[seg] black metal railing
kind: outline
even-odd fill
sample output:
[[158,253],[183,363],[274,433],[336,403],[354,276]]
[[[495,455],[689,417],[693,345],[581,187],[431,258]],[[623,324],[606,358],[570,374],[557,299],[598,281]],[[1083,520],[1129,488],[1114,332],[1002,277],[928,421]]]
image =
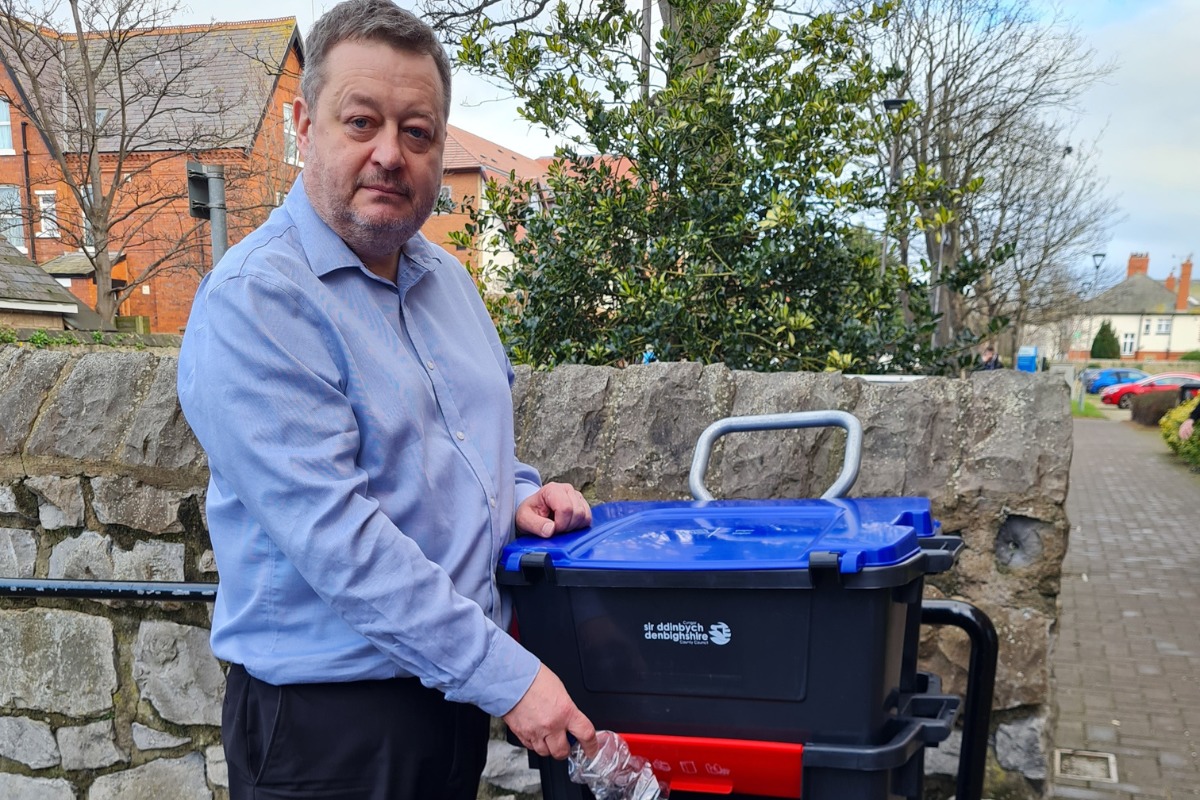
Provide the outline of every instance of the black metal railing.
[[205,582],[109,581],[87,581],[56,579],[28,579],[0,578],[0,597],[31,598],[37,599],[58,598],[141,601],[214,602],[218,584]]

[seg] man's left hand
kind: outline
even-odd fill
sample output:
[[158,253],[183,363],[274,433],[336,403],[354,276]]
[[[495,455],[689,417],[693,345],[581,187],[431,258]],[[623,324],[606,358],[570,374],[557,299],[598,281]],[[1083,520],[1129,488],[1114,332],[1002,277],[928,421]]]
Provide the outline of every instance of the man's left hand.
[[571,485],[564,483],[550,483],[543,486],[534,494],[521,503],[515,514],[515,524],[519,532],[548,537],[587,526],[591,523],[591,508],[580,492]]

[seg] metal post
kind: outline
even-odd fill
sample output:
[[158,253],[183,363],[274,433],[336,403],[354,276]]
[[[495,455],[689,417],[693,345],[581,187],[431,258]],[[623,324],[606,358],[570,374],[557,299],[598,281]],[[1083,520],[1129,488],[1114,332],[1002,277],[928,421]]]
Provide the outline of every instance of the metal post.
[[226,219],[225,181],[223,164],[207,164],[204,168],[208,178],[210,221],[213,266],[220,262],[228,247],[228,239]]

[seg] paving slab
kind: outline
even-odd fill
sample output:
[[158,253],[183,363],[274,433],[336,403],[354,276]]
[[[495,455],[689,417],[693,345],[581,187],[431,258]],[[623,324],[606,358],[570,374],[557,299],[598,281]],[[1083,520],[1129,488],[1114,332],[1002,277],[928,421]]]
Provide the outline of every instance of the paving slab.
[[1052,775],[1047,797],[1062,799],[1118,800],[1200,798],[1200,476],[1171,454],[1157,431],[1119,419],[1075,419],[1071,480],[1067,506],[1072,531],[1064,566],[1057,641],[1052,660],[1057,720],[1052,733],[1053,748],[1115,755],[1116,781]]

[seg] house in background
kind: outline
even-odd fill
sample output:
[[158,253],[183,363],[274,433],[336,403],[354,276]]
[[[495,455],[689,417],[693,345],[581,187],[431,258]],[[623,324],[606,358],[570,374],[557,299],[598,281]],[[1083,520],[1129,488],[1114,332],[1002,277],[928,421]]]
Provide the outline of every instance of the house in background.
[[[147,318],[153,332],[178,333],[184,328],[200,278],[212,267],[209,225],[188,216],[186,162],[192,160],[225,166],[230,245],[261,223],[282,199],[301,166],[291,114],[303,64],[303,50],[295,17],[277,19],[164,28],[137,34],[139,52],[154,54],[157,36],[167,54],[187,39],[203,67],[187,74],[192,98],[208,92],[241,99],[219,119],[208,119],[202,110],[190,110],[171,120],[233,132],[216,148],[198,152],[172,140],[169,131],[98,138],[102,184],[108,185],[119,171],[131,189],[118,195],[117,216],[122,217],[109,243],[114,291],[124,294],[118,314]],[[22,110],[32,87],[19,85],[14,55],[0,51],[5,67],[0,76],[0,234],[21,253],[45,267],[78,298],[91,307],[96,301],[95,270],[88,256],[86,223],[43,137]],[[152,114],[142,103],[128,104],[126,130],[138,123],[138,113]],[[122,142],[140,134],[144,137],[134,153],[118,156]],[[66,84],[73,79],[70,68],[39,80]],[[159,204],[144,203],[151,192],[159,192]],[[67,153],[76,164],[85,154]],[[70,35],[60,34],[62,42],[74,41]],[[82,236],[62,235],[72,228]]]
[[0,237],[0,327],[13,328],[38,328],[59,331],[69,327],[68,319],[78,312],[80,302],[53,278],[7,241]]
[[484,188],[489,180],[507,182],[513,174],[518,178],[537,181],[538,193],[529,202],[541,205],[550,201],[544,179],[549,161],[529,158],[449,124],[443,160],[442,198],[449,203],[447,210],[436,211],[421,230],[431,242],[443,247],[459,259],[488,291],[496,291],[496,270],[512,262],[511,254],[497,249],[494,240],[485,232],[477,235],[474,249],[459,248],[449,240],[448,232],[462,230],[470,220],[463,207],[468,203],[482,208]]
[[1089,361],[1092,341],[1106,320],[1110,323],[1121,347],[1121,360],[1141,362],[1177,360],[1183,354],[1200,349],[1200,300],[1192,294],[1192,260],[1189,255],[1164,282],[1148,277],[1149,253],[1134,253],[1129,256],[1126,279],[1084,305],[1085,313],[1065,322],[1058,336],[1049,326],[1032,333],[1026,344],[1039,344],[1050,358],[1068,358],[1075,361]]

